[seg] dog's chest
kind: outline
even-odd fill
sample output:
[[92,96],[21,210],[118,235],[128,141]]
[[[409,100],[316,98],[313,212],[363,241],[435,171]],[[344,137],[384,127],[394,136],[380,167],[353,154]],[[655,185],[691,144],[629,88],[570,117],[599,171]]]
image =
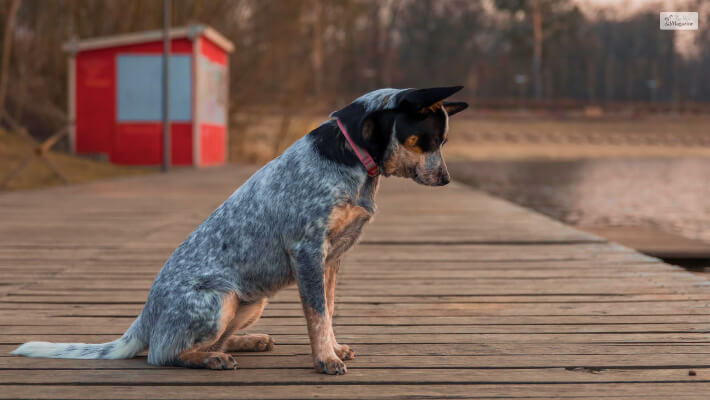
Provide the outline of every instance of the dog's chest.
[[335,260],[355,244],[361,234],[363,226],[371,219],[372,214],[361,206],[347,203],[334,208],[330,216],[328,225],[326,249],[327,253],[326,260]]

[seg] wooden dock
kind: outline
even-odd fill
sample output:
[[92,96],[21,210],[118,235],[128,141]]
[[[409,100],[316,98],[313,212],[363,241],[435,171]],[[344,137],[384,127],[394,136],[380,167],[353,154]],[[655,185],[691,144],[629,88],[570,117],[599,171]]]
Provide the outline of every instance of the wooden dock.
[[131,360],[65,360],[13,357],[7,353],[27,340],[106,342],[120,336],[139,312],[155,274],[177,244],[254,170],[243,166],[134,178],[0,195],[0,399],[77,399],[314,398],[361,399],[386,398],[467,398],[708,399],[710,391],[710,284],[702,278],[455,183],[443,188],[427,188],[399,179],[387,179],[378,197],[379,213],[360,243],[347,257],[336,290],[336,332],[340,341],[353,346],[358,358],[347,363],[350,372],[343,376],[324,376],[313,371],[304,321],[296,290],[289,288],[275,297],[252,332],[271,333],[278,344],[272,353],[235,355],[242,368],[234,372],[151,367],[142,356]]

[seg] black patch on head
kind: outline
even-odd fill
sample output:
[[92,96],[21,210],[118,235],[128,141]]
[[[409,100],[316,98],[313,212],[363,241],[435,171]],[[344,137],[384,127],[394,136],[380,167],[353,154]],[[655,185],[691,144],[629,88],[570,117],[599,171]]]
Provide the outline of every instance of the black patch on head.
[[397,139],[400,143],[404,144],[408,137],[413,135],[417,137],[416,145],[425,153],[436,151],[441,145],[444,139],[444,134],[446,123],[446,116],[442,110],[438,110],[424,114],[417,112],[400,113],[397,119],[396,132]]

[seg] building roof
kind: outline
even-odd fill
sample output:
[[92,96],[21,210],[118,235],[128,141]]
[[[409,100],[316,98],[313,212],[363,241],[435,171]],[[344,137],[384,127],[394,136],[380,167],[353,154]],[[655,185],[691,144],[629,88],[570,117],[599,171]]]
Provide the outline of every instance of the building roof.
[[[163,30],[154,30],[152,31],[147,31],[100,37],[66,42],[62,45],[63,50],[71,53],[75,53],[81,51],[151,42],[162,40],[163,34]],[[233,43],[208,25],[195,24],[190,26],[170,28],[170,35],[171,39],[180,38],[186,38],[193,39],[201,35],[205,37],[227,52],[231,52],[235,49]]]

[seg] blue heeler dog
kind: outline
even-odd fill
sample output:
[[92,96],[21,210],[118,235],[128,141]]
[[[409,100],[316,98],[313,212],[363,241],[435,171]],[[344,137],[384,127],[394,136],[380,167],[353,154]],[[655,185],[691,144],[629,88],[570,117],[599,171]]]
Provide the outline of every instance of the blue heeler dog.
[[342,256],[357,241],[363,227],[373,216],[380,175],[410,178],[421,184],[435,186],[448,184],[450,177],[439,149],[447,140],[449,116],[466,108],[467,103],[443,101],[462,87],[442,87],[424,89],[381,89],[366,94],[331,115],[332,119],[325,122],[302,138],[254,174],[189,235],[169,258],[155,279],[142,312],[121,338],[105,344],[76,344],[29,342],[16,349],[13,354],[34,357],[89,359],[126,359],[147,348],[149,364],[232,370],[238,365],[229,352],[271,350],[275,344],[268,335],[259,334],[236,336],[235,332],[249,326],[259,319],[269,297],[295,281],[302,301],[316,370],[328,374],[346,373],[344,361],[355,356],[349,347],[336,341],[332,327],[336,275]]

